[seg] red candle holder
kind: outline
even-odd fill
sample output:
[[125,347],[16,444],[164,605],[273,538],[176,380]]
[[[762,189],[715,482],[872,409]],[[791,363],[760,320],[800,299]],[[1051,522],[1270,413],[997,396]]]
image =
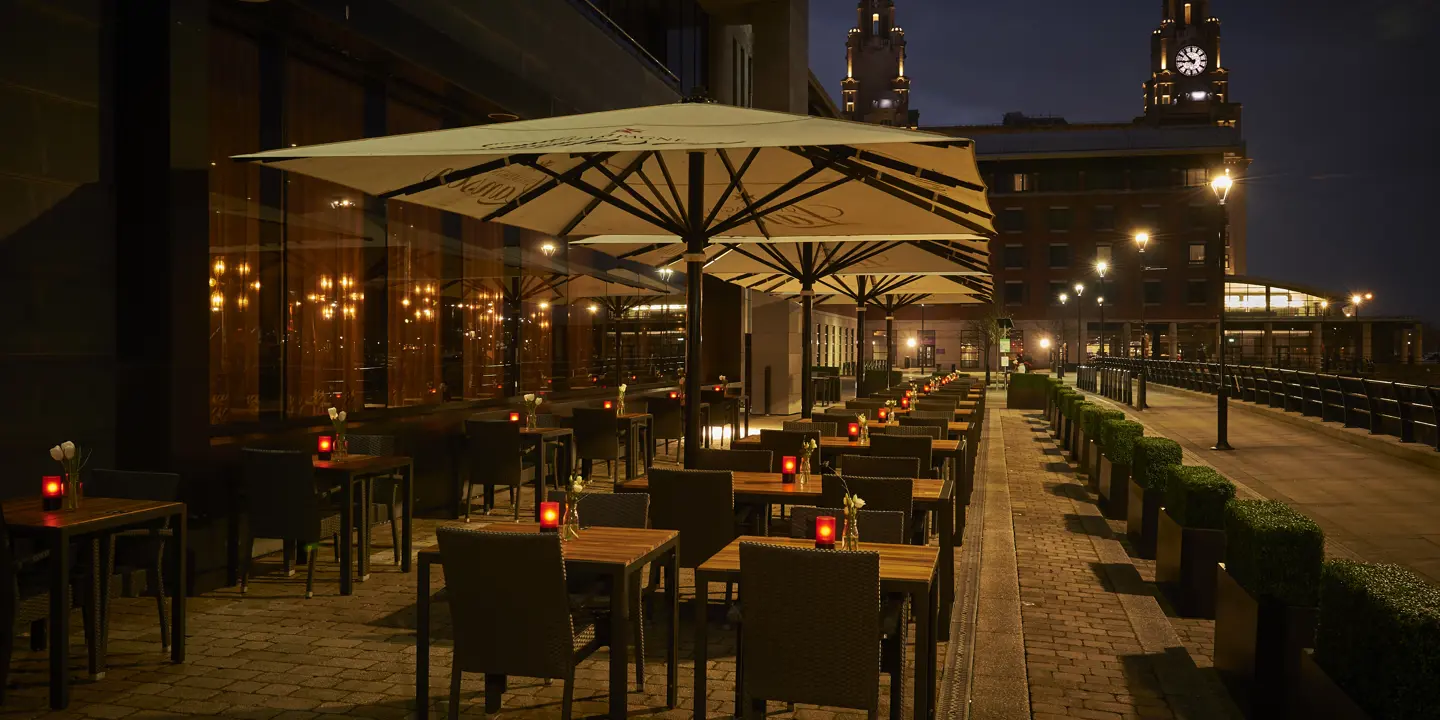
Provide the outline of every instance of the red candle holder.
[[603,409],[609,410],[614,408],[614,402],[610,400],[605,400],[603,403]]
[[332,457],[334,441],[332,436],[328,435],[320,435],[317,441],[317,454],[320,460],[329,461]]
[[717,392],[721,392],[724,390],[724,386],[720,385],[716,385],[715,387],[714,385],[714,391]]
[[850,440],[854,441],[859,439],[860,435],[860,426],[858,422],[853,422],[848,424],[848,436]]
[[46,511],[53,511],[60,510],[63,504],[63,498],[65,490],[63,476],[43,476],[42,481],[42,508]]
[[540,522],[541,530],[547,532],[554,532],[558,531],[560,524],[560,502],[542,502],[540,505]]
[[521,414],[517,411],[510,411],[508,414],[508,418],[510,422],[515,423],[519,423],[521,419]]
[[901,408],[906,410],[910,409],[911,405],[911,400],[907,393],[907,396],[901,398]]
[[836,528],[836,518],[833,516],[817,516],[815,523],[815,547],[822,549],[833,549],[835,546]]
[[798,465],[796,456],[782,456],[782,483],[791,483],[795,482]]
[[671,399],[679,399],[679,391],[670,391],[667,396]]
[[881,422],[887,422],[889,414],[888,408],[882,407],[877,410],[877,419]]

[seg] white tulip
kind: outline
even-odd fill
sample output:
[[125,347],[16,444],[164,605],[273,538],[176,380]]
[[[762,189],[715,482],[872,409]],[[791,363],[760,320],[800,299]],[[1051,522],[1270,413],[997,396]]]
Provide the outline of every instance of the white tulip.
[[862,509],[865,505],[865,501],[858,496],[853,496],[853,503],[856,510]]
[[50,456],[56,461],[60,461],[64,459],[64,453],[61,447],[59,445],[51,447],[50,451]]
[[627,385],[622,383],[619,387],[619,392],[624,393],[627,389]]
[[571,487],[572,492],[579,493],[583,491],[583,484],[580,482],[575,482]]
[[73,459],[76,454],[76,445],[70,441],[66,441],[60,445],[63,452],[65,459]]
[[525,394],[523,397],[523,400],[528,403],[535,401],[536,397],[533,393],[529,394]]
[[343,422],[346,420],[347,414],[345,411],[340,411],[336,419],[341,422]]
[[535,404],[538,406],[543,403],[544,400],[543,397],[538,397],[538,395],[535,399]]
[[328,408],[328,417],[333,421],[338,418],[338,412],[335,407]]

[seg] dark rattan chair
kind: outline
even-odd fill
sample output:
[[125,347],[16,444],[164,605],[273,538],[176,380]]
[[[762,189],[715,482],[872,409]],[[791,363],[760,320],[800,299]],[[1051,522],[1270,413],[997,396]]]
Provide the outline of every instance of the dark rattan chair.
[[[108,557],[104,558],[106,577],[113,577],[118,573],[122,578],[120,589],[127,595],[133,595],[132,576],[141,570],[146,574],[147,594],[155,597],[160,626],[162,649],[168,652],[170,647],[170,625],[168,603],[163,576],[165,544],[173,535],[167,519],[150,527],[124,530],[115,533]],[[132,472],[98,469],[93,471],[85,489],[88,496],[175,502],[181,501],[181,477],[171,473]]]
[[932,438],[928,436],[912,437],[893,434],[871,436],[870,447],[872,455],[888,457],[913,457],[919,460],[922,474],[930,473],[929,477],[935,477],[933,470],[933,461]]
[[[710,405],[710,422],[711,426],[731,429],[731,437],[738,437],[739,428],[734,425],[735,412],[739,399],[727,395],[724,389],[717,391],[712,387],[701,390],[701,400]],[[710,433],[709,428],[705,428],[704,433]]]
[[919,473],[919,459],[907,457],[893,457],[858,455],[846,455],[841,458],[841,467],[846,476],[905,478],[915,479],[922,477]]
[[684,437],[683,402],[678,398],[659,397],[646,399],[646,408],[651,417],[651,442],[665,441],[665,454],[669,453],[671,441],[677,442],[676,461],[679,462],[680,445]]
[[[689,470],[652,468],[649,474],[651,505],[651,527],[678,531],[680,535],[678,562],[680,568],[694,569],[739,536],[739,530],[747,521],[747,514],[736,509],[734,499],[733,474],[729,471]],[[657,584],[659,565],[651,565],[652,588]],[[666,587],[678,589],[678,578],[666,578]],[[733,584],[727,584],[727,602],[733,591]]]
[[303,451],[273,450],[248,448],[243,451],[243,505],[247,514],[249,531],[241,546],[241,593],[247,592],[253,556],[254,538],[280,538],[288,543],[285,560],[288,573],[290,558],[288,548],[290,543],[307,550],[306,598],[312,598],[317,543],[324,537],[338,537],[337,542],[351,542],[353,538],[338,538],[341,528],[340,509],[334,506],[328,494],[318,491],[310,453]]
[[901,415],[899,419],[942,419],[948,421],[954,420],[953,409],[948,411],[942,410],[913,410],[907,415]]
[[888,426],[883,434],[902,436],[922,436],[927,437],[933,440],[938,440],[942,439],[942,430],[937,427],[929,425],[909,425],[905,426]]
[[494,507],[494,487],[507,486],[510,491],[513,516],[518,520],[520,506],[517,490],[527,481],[536,482],[534,467],[525,462],[525,447],[521,438],[519,425],[505,420],[484,420],[470,419],[465,422],[467,441],[469,474],[461,495],[465,505],[464,518],[469,521],[474,490],[477,484],[483,487],[482,510],[487,513]]
[[[368,478],[367,494],[370,499],[370,513],[363,515],[371,529],[389,524],[394,554],[393,564],[401,565],[401,547],[399,536],[403,510],[401,494],[403,481],[397,473],[384,476]],[[355,435],[348,435],[348,449],[352,454],[386,456],[396,456],[394,435]]]
[[[914,481],[910,478],[883,478],[856,476],[846,472],[842,481],[837,476],[829,475],[822,476],[821,507],[844,507],[844,488],[848,487],[850,492],[865,500],[865,509],[904,512],[908,520],[913,512]],[[911,537],[911,524],[907,519],[905,537]]]
[[839,434],[839,426],[834,423],[826,422],[817,422],[787,421],[782,423],[782,430],[789,432],[818,432],[825,437],[837,437]]
[[769,450],[751,450],[705,449],[695,450],[696,469],[705,470],[743,472],[773,472],[774,463],[772,459],[773,453]]
[[575,458],[581,461],[583,474],[588,479],[592,477],[592,465],[595,460],[606,461],[608,477],[615,478],[614,465],[621,457],[619,427],[616,411],[597,408],[574,408],[573,419]]
[[874,411],[886,406],[885,400],[881,399],[853,399],[846,402],[846,409],[851,410],[866,411],[873,417]]
[[[834,423],[836,427],[836,436],[842,436],[846,434],[850,423],[858,422],[858,416],[864,411],[831,411],[822,413],[816,413],[812,418],[813,422],[822,423]],[[873,417],[873,413],[866,412],[867,417]]]
[[[763,715],[766,700],[863,709],[872,720],[878,717],[881,658],[881,604],[878,554],[775,546],[762,543],[745,543],[740,546],[741,576],[745,599],[740,655],[745,716]],[[895,684],[904,685],[897,675]]]
[[574,608],[567,590],[566,571],[558,534],[509,533],[459,527],[440,527],[437,533],[455,636],[450,695],[449,718],[459,718],[461,676],[464,672],[485,674],[485,713],[499,713],[508,675],[563,680],[560,716],[564,720],[570,719],[576,665],[610,640],[603,635],[609,624],[590,607]]
[[821,436],[819,431],[800,432],[779,430],[767,430],[761,430],[760,439],[760,448],[772,451],[772,461],[771,472],[781,472],[781,460],[784,456],[799,457],[803,454],[803,444],[807,437],[815,440],[817,447],[811,459],[811,467],[813,472],[819,472],[822,452],[818,446]]
[[958,406],[959,396],[948,397],[944,396],[932,396],[929,398],[915,401],[914,406],[916,410],[929,412],[933,411],[948,412],[952,413]]
[[941,434],[938,439],[943,439],[948,435],[950,419],[946,418],[914,417],[901,417],[899,423],[901,427],[918,426],[927,426],[939,428]]
[[[903,512],[861,509],[859,517],[860,538],[862,542],[897,544],[905,544],[905,518]],[[821,516],[831,516],[836,518],[838,527],[843,534],[844,514],[843,508],[828,508],[808,506],[791,507],[790,524],[790,537],[795,538],[814,539],[815,529],[815,518]]]

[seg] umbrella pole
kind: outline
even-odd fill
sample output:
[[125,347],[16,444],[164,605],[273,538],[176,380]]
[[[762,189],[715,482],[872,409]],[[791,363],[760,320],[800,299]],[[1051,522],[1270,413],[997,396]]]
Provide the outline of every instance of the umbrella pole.
[[812,349],[814,328],[813,327],[813,291],[812,286],[809,282],[805,282],[802,287],[802,379],[802,404],[801,415],[802,419],[810,419],[815,401],[812,379],[813,371],[813,353]]
[[704,152],[690,152],[688,159],[688,228],[686,261],[687,275],[687,305],[685,347],[686,354],[684,456],[685,468],[695,469],[695,451],[701,447],[702,430],[700,422],[702,280],[704,263],[704,251],[707,240],[703,233],[704,215]]
[[[857,399],[864,397],[863,390],[863,384],[865,376],[864,357],[865,313],[865,304],[863,298],[857,302],[857,308],[856,361],[856,376],[855,395]],[[863,277],[861,283],[863,294]]]
[[887,358],[886,387],[888,391],[891,387],[892,372],[895,366],[894,359],[895,355],[894,332],[894,319],[893,314],[887,313],[886,320]]

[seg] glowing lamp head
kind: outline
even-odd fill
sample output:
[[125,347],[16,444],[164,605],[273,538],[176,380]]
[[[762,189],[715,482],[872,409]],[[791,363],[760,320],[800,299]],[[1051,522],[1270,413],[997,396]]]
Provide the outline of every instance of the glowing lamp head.
[[916,339],[912,337],[912,338],[907,339],[907,347],[912,348],[916,348],[918,343]]
[[1042,338],[1040,341],[1040,345],[1042,349],[1049,349],[1051,346],[1051,340],[1048,338]]
[[1215,177],[1211,182],[1211,187],[1220,202],[1224,203],[1234,184],[1227,169],[1226,174]]
[[1354,294],[1356,295],[1352,295],[1351,300],[1352,304],[1359,305],[1364,301],[1364,297],[1359,294]]
[[1083,296],[1084,287],[1083,283],[1076,283],[1073,288],[1077,297]]
[[558,529],[560,522],[560,502],[542,502],[540,505],[540,523],[542,530],[554,530]]
[[1150,240],[1150,236],[1148,232],[1142,232],[1135,233],[1135,241],[1140,251],[1143,252],[1148,246]]
[[1067,293],[1060,293],[1058,298],[1062,305],[1068,302],[1069,296]]
[[1096,266],[1096,270],[1099,276],[1103,278],[1109,269],[1109,264],[1104,261],[1099,261]]

